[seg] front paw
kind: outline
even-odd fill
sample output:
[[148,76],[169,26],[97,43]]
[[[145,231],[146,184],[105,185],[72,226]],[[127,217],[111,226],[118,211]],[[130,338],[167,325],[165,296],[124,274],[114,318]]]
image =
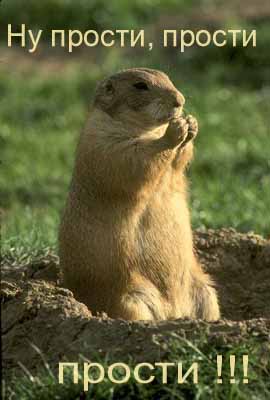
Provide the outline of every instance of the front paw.
[[193,139],[197,136],[198,132],[198,122],[196,118],[191,115],[189,115],[186,117],[186,121],[188,125],[188,134],[185,140],[186,143]]
[[184,143],[188,136],[188,133],[189,125],[185,118],[180,118],[170,121],[170,122],[166,130],[164,137],[168,143],[172,148],[176,147]]

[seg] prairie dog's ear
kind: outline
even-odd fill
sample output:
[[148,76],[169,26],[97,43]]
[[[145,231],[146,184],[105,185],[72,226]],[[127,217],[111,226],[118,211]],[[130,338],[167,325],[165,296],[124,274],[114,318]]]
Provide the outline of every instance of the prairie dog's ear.
[[114,83],[113,83],[111,79],[106,79],[100,83],[97,87],[96,92],[94,104],[101,106],[101,108],[105,110],[109,108],[112,104],[114,99],[115,91]]
[[113,96],[115,92],[115,89],[113,85],[112,80],[109,79],[104,82],[104,91],[105,91],[107,96]]

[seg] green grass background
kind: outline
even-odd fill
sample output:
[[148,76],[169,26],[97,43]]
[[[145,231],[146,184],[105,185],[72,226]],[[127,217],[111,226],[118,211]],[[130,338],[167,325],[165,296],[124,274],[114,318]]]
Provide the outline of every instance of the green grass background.
[[[105,7],[104,1],[87,2],[83,0],[78,2],[54,0],[43,2],[30,1],[24,4],[18,0],[10,2],[3,0],[0,6],[1,32],[5,31],[6,24],[12,23],[13,31],[20,30],[20,24],[25,23],[28,29],[44,29],[44,40],[35,56],[21,50],[12,62],[4,56],[0,58],[0,138],[2,169],[0,188],[2,219],[2,241],[4,256],[11,252],[16,255],[37,251],[45,247],[57,249],[57,234],[59,222],[72,172],[76,143],[83,126],[96,83],[101,78],[121,68],[136,66],[145,66],[165,70],[186,97],[186,110],[196,116],[199,122],[200,130],[196,143],[195,159],[189,171],[190,183],[190,204],[193,227],[217,228],[230,226],[244,232],[252,230],[267,237],[270,233],[270,73],[270,30],[267,18],[245,20],[232,12],[223,14],[224,4],[213,0],[197,1],[153,0],[128,2],[124,0],[112,2]],[[117,47],[101,49],[89,49],[70,55],[59,54],[59,49],[52,50],[46,46],[49,30],[75,28],[83,30],[94,28],[98,30],[124,27],[146,29],[160,26],[165,29],[170,19],[186,15],[188,23],[196,29],[196,24],[191,17],[198,7],[209,7],[209,25],[219,12],[220,28],[257,29],[257,47],[233,47],[230,42],[225,47],[189,48],[182,54],[179,49],[166,49],[156,46],[153,51],[121,49]],[[61,68],[49,68],[51,59],[59,63]],[[28,68],[20,68],[21,62],[28,59]],[[216,6],[216,12],[210,12],[212,6]],[[42,61],[34,63],[39,57]],[[46,66],[48,52],[48,69]]]
[[187,97],[186,107],[188,112],[193,114],[199,119],[200,131],[196,143],[195,159],[189,172],[190,180],[190,203],[193,226],[198,227],[216,228],[232,226],[240,231],[253,231],[266,235],[270,234],[269,213],[270,187],[270,159],[269,155],[270,143],[269,118],[270,112],[270,89],[264,87],[258,90],[227,84],[211,79],[211,74],[216,74],[214,65],[206,78],[199,75],[195,78],[173,67],[169,68],[161,63],[141,60],[127,63],[119,54],[120,60],[110,56],[106,57],[102,67],[85,63],[77,64],[60,72],[52,72],[46,75],[39,72],[38,68],[23,73],[19,71],[2,69],[0,73],[0,119],[1,133],[2,173],[0,179],[0,190],[3,213],[3,230],[4,248],[23,246],[38,247],[50,246],[55,247],[57,239],[57,229],[72,172],[76,143],[85,120],[89,103],[97,80],[112,71],[131,65],[143,65],[161,68],[170,74],[176,85]]

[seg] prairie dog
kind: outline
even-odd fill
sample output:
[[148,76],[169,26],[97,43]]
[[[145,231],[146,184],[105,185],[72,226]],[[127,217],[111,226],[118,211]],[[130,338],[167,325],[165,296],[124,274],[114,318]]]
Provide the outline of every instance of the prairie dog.
[[194,254],[191,227],[186,192],[185,168],[192,156],[193,140],[199,131],[195,117],[182,117],[185,99],[163,72],[145,68],[133,68],[121,71],[102,81],[97,87],[87,123],[79,141],[71,186],[60,227],[59,246],[64,285],[72,291],[77,299],[86,304],[93,313],[106,312],[110,317],[131,320],[160,320],[185,317],[215,320],[219,319],[219,307],[216,293],[209,276],[203,271]]

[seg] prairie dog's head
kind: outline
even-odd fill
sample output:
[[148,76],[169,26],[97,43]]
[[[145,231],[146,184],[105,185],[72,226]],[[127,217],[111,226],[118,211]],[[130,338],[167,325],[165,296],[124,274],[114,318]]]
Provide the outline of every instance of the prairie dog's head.
[[160,71],[146,68],[134,68],[121,71],[102,81],[97,87],[96,94],[94,100],[94,106],[102,110],[118,121],[130,123],[147,127],[157,127],[169,121],[174,118],[179,118],[185,101],[184,97],[175,87],[166,74]]

